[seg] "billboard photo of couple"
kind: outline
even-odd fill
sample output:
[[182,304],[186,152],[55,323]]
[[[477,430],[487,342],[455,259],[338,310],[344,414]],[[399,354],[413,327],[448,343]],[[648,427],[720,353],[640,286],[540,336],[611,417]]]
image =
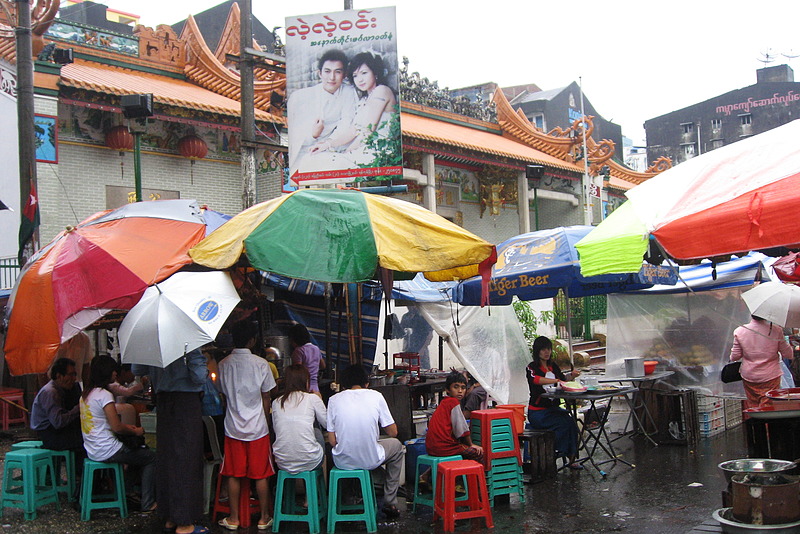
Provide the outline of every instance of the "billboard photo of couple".
[[385,7],[286,18],[286,43],[290,180],[293,185],[360,182],[394,178],[402,176],[402,151],[400,127],[399,80],[396,33],[395,7]]

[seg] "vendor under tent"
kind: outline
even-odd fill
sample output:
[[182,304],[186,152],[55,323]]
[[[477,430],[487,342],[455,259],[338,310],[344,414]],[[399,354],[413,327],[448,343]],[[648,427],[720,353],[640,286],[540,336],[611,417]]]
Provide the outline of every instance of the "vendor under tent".
[[750,313],[740,295],[756,282],[768,279],[767,270],[762,262],[771,260],[761,253],[753,253],[717,265],[710,262],[679,268],[680,282],[674,286],[658,286],[640,291],[617,293],[608,296],[606,367],[606,376],[625,376],[625,358],[638,358],[660,361],[658,369],[675,371],[672,380],[675,386],[704,388],[713,393],[742,393],[741,383],[722,384],[719,379],[720,368],[728,362],[735,328],[749,321]]
[[[530,351],[512,306],[497,306],[481,308],[477,306],[462,307],[451,301],[449,295],[455,283],[441,283],[429,282],[419,274],[413,281],[394,282],[392,295],[395,305],[391,308],[399,324],[403,324],[403,318],[410,311],[425,320],[434,333],[430,342],[431,360],[436,362],[437,338],[443,338],[443,370],[453,367],[466,369],[484,387],[491,398],[501,404],[516,403],[527,404],[528,386],[522,371],[530,361]],[[402,334],[388,341],[390,354],[404,350],[406,341]],[[405,306],[396,305],[401,301]]]

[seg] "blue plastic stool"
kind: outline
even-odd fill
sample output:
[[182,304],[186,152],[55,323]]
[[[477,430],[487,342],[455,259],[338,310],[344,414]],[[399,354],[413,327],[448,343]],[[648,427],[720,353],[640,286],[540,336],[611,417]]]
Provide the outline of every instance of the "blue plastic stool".
[[[310,534],[319,534],[321,521],[326,515],[326,503],[327,499],[324,479],[321,469],[306,471],[295,474],[291,474],[279,469],[273,517],[273,532],[279,532],[280,523],[288,521],[308,522]],[[294,484],[296,480],[304,480],[308,508],[304,509],[296,505]]]
[[[464,459],[459,455],[439,457],[425,454],[417,457],[415,476],[412,511],[416,513],[416,507],[418,504],[428,506],[433,508],[434,504],[434,496],[436,492],[436,479],[437,467],[439,463],[447,461],[458,461]],[[419,480],[423,466],[429,466],[431,469],[432,494],[424,494],[419,492]],[[467,500],[466,496],[457,500]]]
[[[89,521],[92,510],[111,508],[118,508],[120,512],[120,517],[124,518],[128,516],[122,464],[116,463],[106,463],[85,459],[84,464],[81,491],[81,521]],[[92,501],[93,493],[94,476],[94,472],[108,470],[115,474],[115,484],[114,493],[110,495],[100,495],[96,497],[104,500],[96,501]]]
[[[52,457],[49,450],[32,448],[9,451],[6,455],[5,460],[2,489],[2,497],[0,501],[0,518],[6,506],[23,508],[26,520],[36,519],[37,515],[37,508],[42,505],[56,503],[56,508],[60,511],[53,470]],[[12,476],[15,469],[20,470],[21,476],[16,479]]]
[[[377,509],[375,493],[372,484],[370,472],[366,470],[345,470],[334,468],[329,472],[329,483],[327,521],[327,530],[328,534],[334,533],[337,522],[350,521],[365,521],[367,532],[372,533],[377,532]],[[347,505],[340,502],[339,481],[346,479],[355,479],[360,482],[363,504]]]

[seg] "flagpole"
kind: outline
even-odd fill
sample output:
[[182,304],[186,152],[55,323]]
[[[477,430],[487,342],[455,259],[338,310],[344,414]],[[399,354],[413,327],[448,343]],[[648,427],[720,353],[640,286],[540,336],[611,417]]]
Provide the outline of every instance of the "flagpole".
[[590,179],[588,169],[588,159],[586,133],[587,126],[586,117],[584,110],[584,97],[582,87],[582,77],[579,77],[580,99],[581,105],[582,127],[582,144],[584,169],[584,173],[582,182],[583,188],[584,212],[584,224],[588,226],[592,224],[593,214],[592,214],[590,198]]

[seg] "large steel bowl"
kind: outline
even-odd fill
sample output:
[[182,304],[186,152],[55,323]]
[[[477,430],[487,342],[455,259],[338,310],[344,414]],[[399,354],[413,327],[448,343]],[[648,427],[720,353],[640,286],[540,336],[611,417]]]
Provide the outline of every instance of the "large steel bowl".
[[757,459],[748,458],[744,459],[738,459],[722,462],[717,466],[723,471],[726,481],[730,486],[732,477],[737,474],[772,474],[779,473],[791,470],[796,466],[796,462],[773,459]]

